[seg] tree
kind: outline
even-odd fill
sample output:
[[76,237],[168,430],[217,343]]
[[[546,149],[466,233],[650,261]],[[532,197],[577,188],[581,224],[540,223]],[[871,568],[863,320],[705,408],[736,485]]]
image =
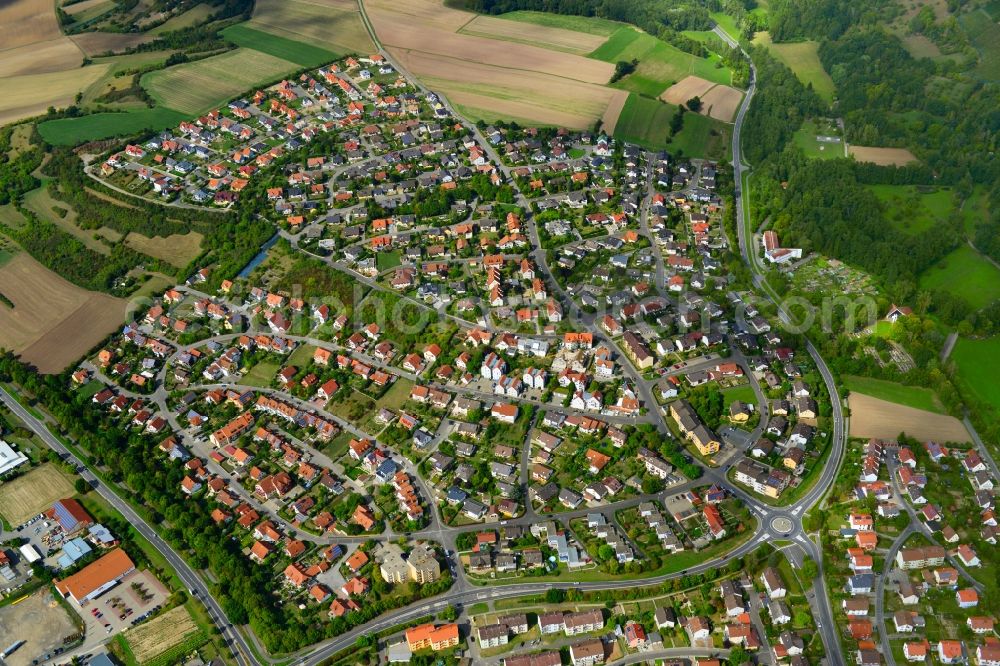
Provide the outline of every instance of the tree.
[[90,488],[89,484],[82,478],[77,478],[74,483],[74,487],[77,494],[85,494]]
[[820,529],[825,521],[825,516],[823,511],[817,507],[806,514],[803,518],[803,528],[808,532],[813,532]]
[[638,59],[633,59],[630,61],[619,61],[616,63],[615,70],[610,80],[611,84],[634,72],[638,64]]
[[679,106],[674,114],[671,118],[669,126],[670,130],[672,136],[676,135],[683,129],[684,119],[685,107]]
[[735,666],[742,664],[748,661],[745,650],[742,645],[732,645],[730,649],[729,659],[729,663]]
[[696,113],[700,111],[702,107],[702,102],[699,96],[694,96],[686,102],[685,106],[691,111]]
[[643,479],[641,486],[644,494],[655,494],[661,492],[663,489],[663,483],[661,479],[650,476]]
[[565,590],[553,588],[546,591],[545,599],[547,603],[554,604],[565,602],[566,594]]
[[818,575],[818,566],[812,558],[806,557],[803,562],[802,571],[803,577],[810,582],[814,580]]

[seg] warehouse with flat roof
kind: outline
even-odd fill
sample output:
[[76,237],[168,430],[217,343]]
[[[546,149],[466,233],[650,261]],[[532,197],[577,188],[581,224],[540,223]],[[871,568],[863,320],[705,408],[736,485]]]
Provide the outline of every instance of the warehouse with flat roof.
[[55,583],[57,589],[63,597],[74,601],[78,604],[82,604],[99,596],[116,585],[127,575],[135,570],[135,565],[124,550],[119,548],[111,551],[75,574]]

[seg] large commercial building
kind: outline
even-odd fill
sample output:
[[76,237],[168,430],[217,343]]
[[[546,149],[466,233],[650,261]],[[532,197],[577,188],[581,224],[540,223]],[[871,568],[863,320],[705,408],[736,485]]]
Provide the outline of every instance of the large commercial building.
[[126,576],[135,570],[135,565],[125,552],[119,548],[111,551],[75,574],[55,583],[56,588],[63,597],[81,604],[96,598],[119,583]]

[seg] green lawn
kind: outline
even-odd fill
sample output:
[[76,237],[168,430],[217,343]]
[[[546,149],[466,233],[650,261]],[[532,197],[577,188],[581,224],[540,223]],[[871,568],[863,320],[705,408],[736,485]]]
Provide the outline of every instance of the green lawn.
[[241,383],[253,386],[262,387],[270,386],[271,383],[281,366],[278,362],[264,360],[257,364],[246,374]]
[[996,379],[1000,374],[1000,336],[984,339],[974,339],[959,338],[949,358],[956,365],[958,380],[964,391],[973,397],[1000,410],[1000,383]]
[[610,36],[624,25],[610,20],[593,17],[585,17],[524,10],[505,13],[498,16],[503,19],[557,28],[601,36]]
[[311,362],[316,349],[316,345],[305,344],[301,344],[289,355],[287,364],[302,368],[306,366]]
[[817,136],[834,136],[839,135],[839,129],[833,124],[811,120],[803,121],[802,127],[794,133],[795,144],[801,149],[808,158],[845,158],[845,150],[842,138],[840,142],[822,141],[818,140]]
[[879,320],[874,325],[872,333],[875,337],[884,338],[888,339],[892,337],[893,323],[886,320]]
[[620,61],[638,60],[636,71],[615,84],[615,86],[656,97],[671,85],[690,75],[698,76],[710,81],[728,85],[732,83],[731,71],[719,64],[719,57],[700,58],[684,52],[669,44],[631,27],[621,27],[600,47],[591,53],[590,57],[612,63]]
[[907,233],[918,234],[939,225],[944,224],[955,215],[958,203],[954,191],[949,188],[920,188],[910,185],[873,185],[868,187],[886,207],[891,223],[898,229]]
[[859,376],[849,375],[843,377],[843,384],[848,390],[909,407],[945,415],[946,411],[934,392],[930,389],[920,387],[908,386],[894,382]]
[[97,140],[118,136],[133,135],[147,130],[156,131],[171,127],[188,118],[186,114],[163,107],[114,113],[98,113],[72,118],[68,118],[46,121],[38,125],[39,134],[49,143],[56,145],[74,145],[88,141]]
[[734,402],[739,401],[752,405],[756,405],[756,396],[752,387],[748,384],[743,385],[723,390],[722,393],[725,399],[726,404],[726,408]]
[[1000,298],[1000,270],[975,250],[967,245],[962,245],[922,273],[919,279],[919,287],[929,291],[943,290],[963,299],[976,309],[982,308]]
[[819,42],[809,41],[790,43],[773,43],[768,32],[762,32],[755,35],[754,43],[767,47],[775,57],[791,69],[803,84],[810,85],[821,98],[831,103],[835,95],[835,85],[819,60],[818,53]]
[[398,411],[409,398],[409,395],[414,385],[413,381],[406,378],[399,378],[393,384],[380,398],[377,402],[378,409],[385,408],[392,410]]
[[316,67],[330,62],[339,58],[341,54],[313,45],[270,34],[241,24],[237,24],[229,27],[222,31],[223,37],[241,47],[246,47],[295,63],[304,67]]
[[376,256],[376,264],[378,272],[386,271],[390,269],[395,268],[401,265],[401,252],[397,250],[393,251],[385,252],[379,252]]

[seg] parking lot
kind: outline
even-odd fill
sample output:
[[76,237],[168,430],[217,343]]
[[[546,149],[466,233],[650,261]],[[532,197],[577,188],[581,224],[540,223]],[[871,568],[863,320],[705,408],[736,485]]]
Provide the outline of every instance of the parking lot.
[[145,571],[131,573],[116,586],[96,599],[81,606],[80,613],[86,623],[88,636],[110,636],[130,627],[140,618],[154,608],[163,605],[169,594],[168,590],[151,574]]

